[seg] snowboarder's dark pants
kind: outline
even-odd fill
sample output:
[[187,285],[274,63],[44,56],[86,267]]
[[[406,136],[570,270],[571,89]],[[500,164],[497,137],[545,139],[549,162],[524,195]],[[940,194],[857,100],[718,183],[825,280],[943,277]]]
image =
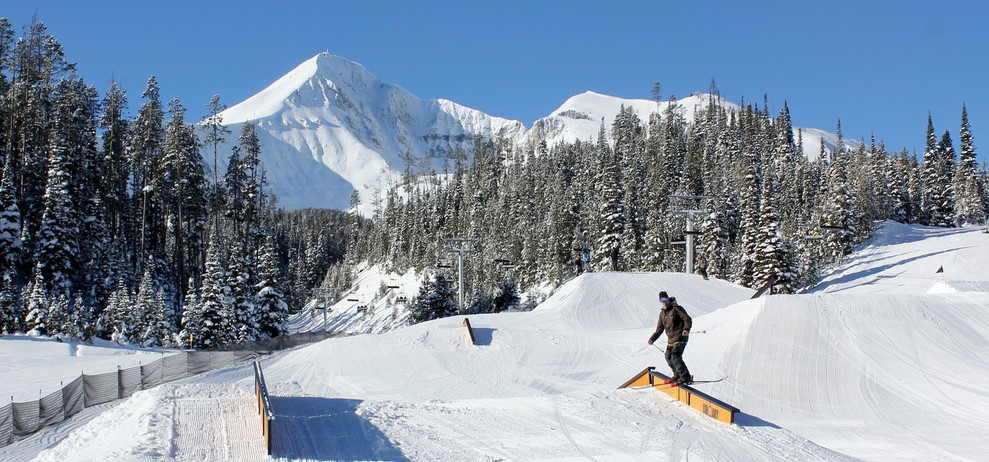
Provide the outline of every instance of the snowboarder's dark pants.
[[689,371],[683,360],[682,356],[686,346],[687,342],[680,342],[675,344],[667,346],[665,353],[665,358],[675,377],[680,378],[689,379],[690,375]]

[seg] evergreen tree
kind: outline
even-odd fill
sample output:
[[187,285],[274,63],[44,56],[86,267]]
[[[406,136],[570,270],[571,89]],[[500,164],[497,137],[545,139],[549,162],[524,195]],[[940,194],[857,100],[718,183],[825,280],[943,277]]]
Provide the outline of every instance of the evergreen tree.
[[50,331],[49,315],[50,301],[41,269],[36,267],[35,272],[35,276],[32,283],[25,286],[25,308],[27,312],[24,324],[28,335],[49,335]]
[[923,157],[922,169],[920,177],[923,186],[920,207],[918,211],[918,218],[921,223],[926,224],[932,224],[934,217],[934,212],[936,201],[937,191],[940,181],[938,178],[938,161],[940,157],[937,146],[937,139],[935,134],[931,116],[929,113],[926,138],[926,145]]
[[23,312],[20,297],[12,281],[11,270],[8,269],[0,278],[0,335],[7,335],[23,331],[23,323],[26,313]]
[[100,182],[102,195],[102,202],[105,208],[106,220],[110,228],[110,234],[116,239],[129,239],[133,230],[134,223],[127,221],[133,218],[129,209],[128,179],[130,171],[126,151],[130,125],[124,116],[127,106],[126,92],[113,82],[101,105],[102,110],[98,122],[100,127],[104,129],[102,137],[102,157],[105,164]]
[[934,226],[952,227],[955,223],[955,198],[953,181],[956,163],[953,147],[949,132],[946,130],[936,146],[936,154],[932,167],[926,171],[932,176],[927,177],[928,193],[931,200],[929,224]]
[[602,129],[599,135],[597,156],[598,160],[597,175],[595,181],[598,202],[599,206],[596,219],[598,236],[595,247],[598,254],[597,268],[609,268],[613,271],[620,270],[622,239],[627,225],[626,218],[625,190],[622,183],[619,165],[607,143],[602,124]]
[[753,264],[753,282],[754,287],[770,286],[770,293],[794,293],[799,276],[795,270],[795,258],[791,246],[781,231],[775,204],[777,199],[773,185],[774,181],[765,181],[763,185],[759,222],[759,239]]
[[518,306],[521,301],[515,280],[511,279],[503,279],[498,281],[496,289],[492,298],[493,312],[499,312],[509,310]]
[[60,295],[69,296],[79,268],[78,262],[80,230],[78,224],[81,220],[82,216],[73,193],[73,173],[77,173],[78,158],[72,158],[74,147],[70,119],[73,114],[65,114],[72,106],[62,105],[63,110],[57,118],[52,137],[51,159],[49,164],[47,185],[44,200],[44,213],[38,233],[35,258],[53,297]]
[[986,220],[986,205],[983,201],[983,184],[980,180],[977,158],[968,120],[967,111],[963,103],[961,127],[959,134],[959,148],[960,154],[954,182],[956,195],[955,222],[962,224],[984,224]]
[[[285,324],[289,315],[289,307],[285,299],[278,276],[278,270],[276,266],[276,256],[273,238],[268,238],[265,242],[259,266],[260,280],[255,287],[257,291],[255,295],[257,302],[257,310],[260,316],[259,321],[260,338],[272,338],[284,333],[286,328]],[[333,287],[349,287],[351,283],[341,280],[334,282]]]
[[453,283],[445,277],[441,272],[430,278],[425,278],[420,286],[418,295],[410,310],[409,323],[414,324],[455,315],[458,313],[458,307],[454,297]]
[[75,331],[72,321],[70,313],[69,303],[64,294],[58,293],[49,300],[50,304],[47,308],[47,317],[46,321],[47,335],[55,338],[64,339],[68,339],[72,337],[71,333]]
[[826,228],[825,239],[825,245],[828,250],[827,259],[839,262],[853,250],[853,245],[857,231],[855,225],[856,212],[854,198],[850,193],[846,171],[846,152],[843,145],[839,121],[838,130],[838,143],[833,153],[828,173],[828,197],[821,220],[822,227]]
[[742,189],[740,196],[741,203],[739,228],[741,235],[741,240],[739,260],[735,275],[736,282],[747,287],[755,287],[756,282],[754,274],[759,242],[761,235],[759,228],[759,212],[760,208],[762,180],[758,171],[759,161],[757,152],[751,151],[746,156],[745,175],[742,181]]
[[7,157],[0,183],[0,267],[5,268],[4,275],[13,279],[15,275],[14,270],[19,267],[22,249],[20,212],[16,200],[11,158]]
[[161,171],[164,176],[160,193],[168,226],[172,233],[172,238],[168,241],[172,264],[171,273],[173,277],[171,285],[177,289],[173,305],[178,305],[184,297],[184,284],[189,278],[198,276],[198,269],[202,262],[204,228],[207,220],[207,190],[205,173],[197,139],[193,127],[186,125],[184,120],[185,110],[177,99],[173,99],[168,106],[172,117],[166,126]]
[[229,291],[229,300],[233,315],[232,333],[236,342],[253,341],[260,337],[260,317],[254,296],[255,277],[239,243],[234,243],[228,265],[226,285]]
[[188,341],[191,348],[211,348],[229,344],[234,340],[233,321],[233,311],[230,298],[230,289],[227,285],[228,278],[219,256],[218,242],[214,239],[210,244],[206,261],[206,267],[203,277],[199,302],[193,305],[187,305],[182,320],[182,330],[180,335],[184,343]]
[[118,279],[116,289],[108,298],[107,304],[100,316],[97,325],[97,331],[100,336],[122,343],[127,343],[138,328],[139,322],[136,315],[135,304],[132,299],[131,293],[128,289],[123,279]]
[[[146,100],[131,124],[130,136],[127,148],[131,169],[131,185],[130,189],[133,193],[131,209],[134,213],[135,233],[137,235],[133,261],[135,265],[142,265],[149,261],[156,261],[160,259],[148,260],[153,256],[163,256],[167,232],[162,207],[156,189],[163,180],[161,169],[165,132],[163,124],[164,113],[160,100],[160,91],[156,78],[152,75],[142,95]],[[137,274],[143,273],[143,268]]]

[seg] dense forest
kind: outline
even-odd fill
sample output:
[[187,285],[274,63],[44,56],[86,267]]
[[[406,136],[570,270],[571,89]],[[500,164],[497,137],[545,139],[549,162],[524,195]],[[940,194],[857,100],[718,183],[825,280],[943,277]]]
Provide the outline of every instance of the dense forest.
[[[75,66],[66,61],[62,47],[41,22],[30,24],[18,38],[9,22],[0,18],[0,248],[0,334],[17,332],[84,339],[96,336],[151,346],[216,347],[242,341],[261,340],[280,334],[291,308],[301,306],[332,265],[343,259],[356,218],[343,212],[310,210],[287,213],[277,211],[265,178],[257,134],[252,124],[243,124],[241,133],[231,134],[218,115],[224,109],[217,96],[206,106],[202,122],[192,122],[178,97],[163,105],[156,77],[149,78],[136,115],[128,119],[128,95],[114,83],[103,96],[76,75]],[[227,162],[224,173],[211,168],[220,157]]]
[[[433,319],[451,313],[449,290],[454,247],[472,246],[465,255],[465,305],[458,312],[489,312],[505,308],[493,301],[519,291],[560,283],[586,267],[576,259],[586,249],[591,250],[591,271],[685,271],[689,214],[697,259],[704,259],[708,275],[774,293],[792,293],[817,281],[822,267],[838,262],[872,234],[876,222],[886,219],[937,226],[984,225],[986,213],[985,167],[979,168],[964,105],[959,133],[960,153],[957,157],[948,130],[939,139],[929,118],[926,149],[921,160],[905,149],[891,154],[881,141],[846,143],[838,120],[836,145],[804,146],[800,130],[794,134],[787,105],[774,116],[766,108],[743,103],[740,110],[727,110],[716,93],[710,93],[709,103],[689,122],[675,101],[643,122],[631,108],[622,108],[610,127],[602,124],[596,141],[518,149],[508,142],[478,139],[472,152],[452,155],[450,175],[408,180],[390,191],[369,231],[362,236],[355,259],[386,263],[399,273],[409,268],[426,269],[427,277],[411,314],[412,321]],[[814,161],[802,154],[820,152]]]
[[[472,150],[453,152],[446,160],[448,172],[413,175],[407,166],[404,180],[375,199],[374,216],[360,219],[355,194],[350,212],[323,210],[281,212],[267,182],[255,125],[245,122],[235,134],[222,124],[220,99],[214,96],[201,116],[191,116],[177,97],[163,104],[156,78],[150,76],[135,116],[128,117],[129,96],[114,83],[103,95],[76,75],[62,48],[41,22],[30,24],[19,37],[8,21],[0,22],[0,332],[87,339],[94,336],[151,346],[218,347],[280,335],[287,317],[315,294],[340,293],[351,287],[358,265],[377,264],[400,274],[411,268],[424,275],[419,294],[410,301],[412,323],[458,313],[495,312],[532,304],[519,294],[544,292],[583,271],[686,271],[686,242],[695,241],[694,255],[706,262],[707,275],[775,293],[792,293],[816,282],[822,267],[838,262],[872,234],[876,222],[886,219],[937,226],[983,225],[986,219],[986,166],[979,167],[964,105],[961,114],[958,155],[948,129],[939,138],[929,118],[925,152],[889,152],[881,141],[846,143],[838,121],[836,144],[804,147],[800,130],[793,131],[788,106],[771,115],[766,102],[726,108],[715,90],[706,107],[687,120],[675,100],[643,121],[631,108],[622,108],[610,126],[602,122],[596,141],[520,146],[509,140],[475,138]],[[464,258],[464,306],[455,301],[456,258]]]

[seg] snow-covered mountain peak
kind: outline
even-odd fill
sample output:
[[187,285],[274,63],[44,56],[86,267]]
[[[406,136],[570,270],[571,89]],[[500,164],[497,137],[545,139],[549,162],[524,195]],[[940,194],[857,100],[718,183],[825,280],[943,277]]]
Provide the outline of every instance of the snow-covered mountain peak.
[[[664,114],[673,103],[685,120],[692,121],[696,112],[710,104],[712,94],[700,93],[676,100],[627,99],[589,91],[571,97],[553,113],[536,121],[530,130],[518,121],[495,117],[446,99],[420,99],[398,85],[384,82],[359,63],[322,51],[308,59],[255,95],[221,113],[224,125],[239,125],[250,121],[256,123],[267,175],[281,206],[287,209],[348,207],[352,192],[357,190],[366,209],[376,192],[387,187],[408,166],[414,172],[442,172],[451,154],[459,149],[471,153],[475,138],[497,139],[519,146],[596,140],[603,122],[607,137],[615,117],[623,106],[632,109],[645,124],[653,113]],[[819,130],[805,130],[802,135],[806,155],[816,158],[823,136],[826,146],[833,146],[833,135]],[[716,103],[736,111],[737,105],[717,97]]]

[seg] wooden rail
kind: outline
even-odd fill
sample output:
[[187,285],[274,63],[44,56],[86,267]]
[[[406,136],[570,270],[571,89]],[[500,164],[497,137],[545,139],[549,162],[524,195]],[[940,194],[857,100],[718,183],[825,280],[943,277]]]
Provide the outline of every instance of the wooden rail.
[[258,361],[254,361],[255,383],[255,388],[258,405],[258,411],[262,418],[262,433],[265,438],[267,452],[268,456],[272,454],[272,425],[274,418],[269,396],[262,371]]
[[734,418],[739,409],[710,396],[687,385],[675,386],[666,383],[670,378],[661,373],[655,371],[653,367],[648,367],[618,388],[635,388],[648,386],[664,393],[685,404],[703,414],[722,422],[730,424],[734,423]]

